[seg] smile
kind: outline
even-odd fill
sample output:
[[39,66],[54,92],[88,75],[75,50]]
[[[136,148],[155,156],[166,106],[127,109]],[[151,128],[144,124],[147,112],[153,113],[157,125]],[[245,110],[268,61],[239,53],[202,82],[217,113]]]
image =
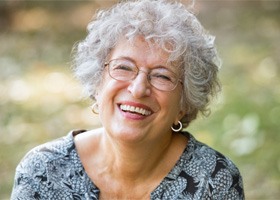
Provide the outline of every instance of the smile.
[[141,108],[133,106],[127,105],[120,105],[120,109],[123,111],[126,111],[134,113],[140,114],[144,116],[147,116],[151,114],[151,111]]

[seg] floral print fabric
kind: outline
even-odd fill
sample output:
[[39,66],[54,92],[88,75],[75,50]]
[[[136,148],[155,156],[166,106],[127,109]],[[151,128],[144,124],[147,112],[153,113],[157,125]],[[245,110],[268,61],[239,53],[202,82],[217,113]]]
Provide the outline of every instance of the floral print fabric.
[[[11,198],[13,200],[49,199],[52,200],[98,200],[100,191],[89,178],[84,169],[75,148],[73,136],[85,131],[73,131],[66,136],[56,140],[37,147],[30,151],[19,164],[16,170],[15,180]],[[238,170],[230,160],[221,154],[204,144],[196,140],[191,134],[184,132],[183,134],[189,138],[189,142],[181,156],[174,167],[155,190],[150,194],[150,199],[155,200],[173,200],[177,199],[192,200],[211,199],[218,200],[227,199],[225,200],[234,199],[232,200],[244,199],[242,179]]]

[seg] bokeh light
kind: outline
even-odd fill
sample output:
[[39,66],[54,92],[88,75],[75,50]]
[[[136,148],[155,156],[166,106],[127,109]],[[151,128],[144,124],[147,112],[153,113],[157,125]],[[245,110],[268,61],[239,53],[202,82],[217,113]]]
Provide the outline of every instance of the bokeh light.
[[[91,101],[84,98],[81,87],[72,75],[70,67],[72,46],[86,35],[86,26],[98,8],[110,6],[118,1],[8,1],[0,1],[0,133],[0,199],[9,199],[13,183],[15,168],[19,161],[31,148],[51,140],[65,135],[73,129],[90,129],[100,126],[100,121],[97,116],[92,113],[90,107]],[[201,117],[187,129],[203,142],[208,144],[228,156],[238,165],[244,179],[246,199],[279,199],[280,195],[280,143],[280,55],[280,1],[275,1],[255,0],[255,1],[202,0],[196,1],[198,17],[211,34],[215,35],[218,49],[223,60],[220,77],[223,85],[223,91],[214,101],[212,105],[212,114],[207,118]]]

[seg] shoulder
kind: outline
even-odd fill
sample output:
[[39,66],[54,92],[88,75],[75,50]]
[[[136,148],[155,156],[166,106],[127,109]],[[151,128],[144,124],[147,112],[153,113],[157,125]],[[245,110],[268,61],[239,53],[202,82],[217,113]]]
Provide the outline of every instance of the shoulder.
[[205,185],[206,189],[205,195],[215,199],[243,199],[243,187],[242,178],[238,168],[229,158],[205,144],[198,141],[191,135],[189,133],[189,143],[187,148],[182,156],[182,160],[184,164],[182,167],[186,173],[192,179],[200,184]]
[[75,148],[74,145],[71,132],[66,136],[49,142],[38,146],[30,150],[23,158],[18,165],[16,169],[16,176],[19,177],[43,177],[45,176],[47,172],[47,168],[49,167],[50,163],[69,157],[69,153]]
[[90,199],[97,199],[99,191],[90,180],[85,171],[76,150],[76,147],[74,141],[74,136],[84,131],[72,131],[66,136],[39,146],[31,150],[21,161],[16,170],[14,185],[11,197],[11,199]]
[[68,155],[71,150],[73,150],[74,146],[72,133],[69,133],[68,135],[57,139],[38,146],[32,149],[26,154],[22,160],[21,159],[20,165],[24,164],[28,164],[32,165],[31,163],[35,162],[42,163],[46,163],[51,161],[62,157]]
[[71,132],[66,136],[36,147],[29,151],[17,166],[16,170],[14,186],[12,194],[12,199],[17,197],[18,195],[27,199],[32,199],[37,197],[44,198],[48,197],[43,195],[49,195],[46,191],[51,188],[57,183],[62,182],[63,178],[68,176],[70,171],[75,167],[73,165],[76,159],[75,156],[75,146],[73,140],[73,132]]
[[40,173],[40,171],[45,171],[46,167],[50,167],[50,163],[58,164],[60,162],[68,162],[72,159],[76,159],[77,155],[76,154],[76,149],[74,141],[74,136],[79,134],[80,133],[85,132],[84,130],[81,130],[77,131],[72,131],[70,132],[65,136],[54,140],[38,146],[30,150],[23,158],[18,165],[16,171],[22,173],[29,174]]
[[185,132],[183,133],[188,139],[188,143],[179,160],[157,189],[152,194],[153,199],[184,199],[188,200],[195,199],[234,199],[239,200],[244,198],[242,179],[238,169],[232,161],[222,154],[210,147],[196,140],[190,133]]
[[227,157],[221,153],[205,144],[197,140],[191,135],[189,135],[189,142],[187,147],[185,151],[184,152],[182,157],[185,162],[187,162],[193,165],[189,165],[189,166],[194,167],[198,165],[202,167],[210,173],[215,174],[217,171],[214,170],[223,169],[228,169],[231,173],[236,174],[240,174],[238,169],[234,163]]

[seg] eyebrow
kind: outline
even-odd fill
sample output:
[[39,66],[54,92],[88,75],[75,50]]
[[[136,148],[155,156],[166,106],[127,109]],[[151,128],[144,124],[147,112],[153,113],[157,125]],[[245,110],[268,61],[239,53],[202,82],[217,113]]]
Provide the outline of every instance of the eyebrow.
[[131,62],[135,64],[136,66],[136,64],[135,60],[129,57],[125,56],[121,56],[121,57],[114,58],[113,60],[118,59],[123,59]]

